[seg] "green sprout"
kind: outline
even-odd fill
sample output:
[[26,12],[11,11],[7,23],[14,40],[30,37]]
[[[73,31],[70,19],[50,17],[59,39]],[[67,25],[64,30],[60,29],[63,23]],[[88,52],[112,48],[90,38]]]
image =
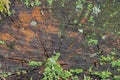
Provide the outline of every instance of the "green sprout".
[[[37,0],[33,1],[27,0],[25,0],[24,3],[27,7],[32,6],[32,7],[36,6],[40,6],[41,5],[41,1]],[[22,1],[23,0],[21,0],[21,1]]]
[[27,64],[30,66],[34,66],[33,67],[37,66],[41,66],[43,64],[41,62],[31,61]]
[[0,44],[4,44],[6,43],[2,40],[0,40]]
[[115,61],[112,61],[111,63],[113,68],[114,67],[120,67],[120,60],[119,59]]
[[89,39],[88,42],[89,46],[90,44],[97,45],[98,44],[98,40],[94,39]]
[[103,56],[103,55],[98,59],[101,61],[107,61],[108,62],[114,59],[114,57],[112,56]]
[[113,74],[107,70],[108,71],[96,72],[91,73],[99,76],[103,79],[107,79],[108,78]]
[[100,11],[100,6],[94,6],[93,9],[93,13],[97,15],[101,10]]

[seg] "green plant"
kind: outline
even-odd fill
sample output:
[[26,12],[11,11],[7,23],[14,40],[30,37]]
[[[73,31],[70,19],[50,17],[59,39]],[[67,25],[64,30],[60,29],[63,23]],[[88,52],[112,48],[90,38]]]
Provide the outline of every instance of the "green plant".
[[96,39],[89,39],[88,41],[88,45],[93,44],[93,45],[97,45],[98,44],[98,40]]
[[76,74],[82,73],[83,71],[83,69],[70,69],[70,72]]
[[28,65],[34,67],[43,65],[42,64],[42,62],[30,61],[28,64]]
[[22,74],[26,74],[28,72],[25,70],[21,70],[23,71],[17,71],[16,73],[18,76]]
[[76,11],[80,12],[80,14],[83,9],[84,3],[87,1],[85,0],[77,0],[76,3]]
[[32,7],[36,6],[40,6],[41,5],[41,1],[37,0],[32,1],[30,0],[24,0],[24,3],[27,7],[32,6]]
[[2,40],[0,40],[0,44],[4,44],[6,43]]
[[35,0],[34,4],[36,5],[34,6],[38,6],[42,4],[41,3],[39,0]]
[[29,0],[25,0],[24,3],[27,7],[30,6]]
[[113,60],[111,63],[113,68],[114,67],[120,67],[120,60],[118,59],[119,60]]
[[90,76],[88,76],[84,75],[84,79],[82,80],[92,80]]
[[74,80],[79,80],[78,76],[72,76],[71,79]]
[[113,78],[113,80],[120,80],[120,76],[116,76],[116,74]]
[[107,70],[108,71],[96,72],[92,72],[92,74],[100,76],[103,80],[108,78],[113,74]]
[[51,7],[54,0],[47,0],[48,3]]
[[116,69],[118,70],[116,71],[120,72],[120,67]]
[[101,57],[100,55],[99,61],[100,59],[100,63],[102,66],[105,62],[105,64],[113,60],[114,58],[114,56],[109,56],[111,55],[107,56],[102,55]]
[[103,56],[100,56],[99,60],[103,62],[105,61],[108,62],[113,60],[114,58],[114,56],[109,56],[111,55],[107,56],[101,55]]
[[94,6],[93,9],[93,13],[97,15],[98,15],[98,14],[100,11],[100,6]]
[[70,76],[72,80],[76,80],[74,79],[79,80],[77,74],[79,74],[83,72],[83,69],[77,69],[63,70],[63,69],[59,63],[57,63],[57,61],[60,55],[60,53],[56,53],[56,56],[52,56],[52,57],[47,59],[45,63],[45,69],[43,74],[44,76],[45,77],[41,80],[60,80],[58,79],[67,80]]
[[0,0],[0,11],[5,17],[5,14],[8,14],[10,16],[11,13],[9,9],[10,9],[10,4],[12,3],[8,0]]
[[[79,80],[78,76],[77,75],[83,72],[83,69],[76,69],[64,70],[61,66],[57,61],[60,56],[60,53],[56,53],[56,55],[49,58],[43,62],[39,62],[31,61],[27,64],[33,67],[38,66],[44,66],[45,68],[43,73],[44,77],[40,80],[60,80],[58,79],[67,80],[69,78],[71,78],[73,80]],[[20,72],[17,73],[20,75]]]
[[30,79],[31,80],[33,80],[32,76]]
[[60,65],[60,64],[56,62],[58,59],[60,55],[60,53],[56,53],[56,56],[52,56],[50,59],[49,57],[47,61],[46,59],[45,65],[45,69],[43,74],[44,76],[45,77],[41,80],[59,80],[61,78],[65,80],[69,77],[73,75],[67,70],[63,70],[63,69]]
[[84,35],[86,35],[87,40],[87,44],[89,45],[93,44],[91,45],[97,45],[98,43],[97,37],[95,32],[92,32],[84,31]]
[[13,73],[9,72],[1,71],[0,74],[1,75],[4,77],[7,77]]

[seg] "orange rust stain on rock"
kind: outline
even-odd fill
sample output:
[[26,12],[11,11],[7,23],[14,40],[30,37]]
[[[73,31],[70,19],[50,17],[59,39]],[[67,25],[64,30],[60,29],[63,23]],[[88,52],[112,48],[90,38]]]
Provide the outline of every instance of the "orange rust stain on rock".
[[12,25],[12,29],[19,29],[18,24],[19,26],[18,21],[15,21]]
[[44,30],[48,33],[50,33],[57,34],[59,30],[59,29],[53,26],[49,26]]
[[42,21],[42,19],[43,21],[42,16],[40,12],[40,7],[35,7],[32,12],[32,18],[38,21]]
[[21,51],[31,51],[32,53],[33,49],[32,49],[27,46],[16,45],[15,48],[16,50]]
[[31,38],[35,36],[33,32],[30,30],[20,30],[21,33],[27,37],[30,37]]
[[31,38],[35,37],[35,34],[30,30],[20,30],[20,31],[25,37],[25,39],[28,43],[31,39]]
[[66,34],[70,37],[76,37],[78,34],[78,32],[71,32],[71,31]]
[[81,24],[85,24],[87,21],[87,19],[86,18],[82,18],[80,22]]
[[13,41],[16,39],[11,35],[7,33],[4,34],[1,34],[1,38],[0,36],[1,40],[7,41],[5,40]]
[[20,12],[19,15],[19,19],[22,24],[23,28],[24,27],[28,26],[31,20],[32,19],[31,14],[30,14],[27,12]]

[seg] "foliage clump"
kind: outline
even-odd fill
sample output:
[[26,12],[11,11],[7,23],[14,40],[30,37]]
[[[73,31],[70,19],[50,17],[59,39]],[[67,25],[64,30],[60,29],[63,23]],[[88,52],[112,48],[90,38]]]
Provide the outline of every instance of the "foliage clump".
[[58,80],[62,79],[63,80],[68,80],[66,79],[71,78],[71,80],[79,80],[78,76],[77,75],[83,72],[83,69],[76,69],[64,70],[62,67],[57,61],[60,56],[60,53],[56,53],[56,55],[49,58],[43,62],[37,62],[33,61],[29,62],[29,65],[34,67],[37,66],[44,66],[45,68],[44,67],[44,72],[42,73],[44,77],[40,80]]
[[10,15],[11,14],[10,11],[10,6],[11,2],[8,0],[0,0],[0,11],[5,17],[6,14]]

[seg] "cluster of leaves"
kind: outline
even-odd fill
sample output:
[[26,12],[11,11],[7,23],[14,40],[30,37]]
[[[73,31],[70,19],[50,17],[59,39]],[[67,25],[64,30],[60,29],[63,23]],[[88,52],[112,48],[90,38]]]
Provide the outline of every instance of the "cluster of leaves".
[[119,59],[111,62],[113,68],[114,67],[120,67],[120,60]]
[[118,57],[118,59],[114,57],[116,56],[112,55],[108,55],[106,56],[102,55],[102,57],[101,55],[99,59],[101,63],[103,66],[103,62],[104,63],[108,62],[107,63],[109,62],[112,66],[113,67],[120,67],[120,59]]
[[[11,72],[1,71],[0,73],[0,77],[1,76],[4,77],[2,78],[7,77],[12,74]],[[0,78],[0,80],[1,80],[1,77]]]
[[[102,66],[106,66],[106,64],[110,64],[108,65],[110,66],[115,69],[117,69],[115,71],[119,72],[120,66],[120,59],[115,57],[115,52],[112,51],[110,55],[105,56],[105,55],[100,56],[99,61],[100,59],[100,63]],[[111,72],[107,71],[103,72],[105,71],[101,72],[98,72],[92,73],[98,75],[104,80],[105,80],[112,75],[113,75]],[[120,76],[118,76],[114,74],[113,80],[119,80]],[[109,69],[109,68],[108,67],[108,69]]]
[[11,13],[9,9],[10,9],[10,4],[12,3],[8,0],[0,0],[0,12],[5,16],[7,14],[10,16]]
[[63,79],[61,80],[66,80],[71,77],[72,80],[79,80],[77,75],[72,75],[75,74],[79,74],[83,72],[83,70],[81,69],[77,69],[73,70],[75,69],[68,70],[64,70],[58,62],[57,64],[57,61],[60,55],[60,53],[56,53],[56,55],[51,57],[52,58],[47,58],[49,59],[45,60],[45,62],[37,62],[33,61],[29,62],[29,65],[32,66],[41,66],[41,65],[45,66],[44,73],[43,72],[44,77],[40,80],[58,80]]
[[31,61],[28,63],[28,65],[33,67],[40,66],[43,64],[41,62]]
[[102,71],[100,72],[93,72],[92,74],[98,75],[99,76],[103,79],[105,79],[109,78],[112,74],[111,72],[107,71]]
[[89,45],[93,44],[91,45],[97,45],[98,44],[98,40],[96,36],[96,33],[94,32],[89,34],[88,32],[86,35],[85,31],[84,33],[87,37],[87,44]]
[[[41,1],[37,0],[31,1],[33,0],[24,0],[24,1],[24,4],[28,7],[32,6],[32,7],[36,6],[40,6],[41,5]],[[23,1],[23,0],[20,0],[22,1]]]
[[5,44],[5,41],[1,40],[0,39],[0,44]]
[[68,71],[66,70],[62,70],[64,69],[60,66],[61,65],[56,62],[57,56],[55,56],[53,57],[48,59],[45,65],[46,69],[45,67],[44,74],[43,72],[44,78],[41,80],[59,80],[61,78],[65,80],[69,77],[73,75]]

